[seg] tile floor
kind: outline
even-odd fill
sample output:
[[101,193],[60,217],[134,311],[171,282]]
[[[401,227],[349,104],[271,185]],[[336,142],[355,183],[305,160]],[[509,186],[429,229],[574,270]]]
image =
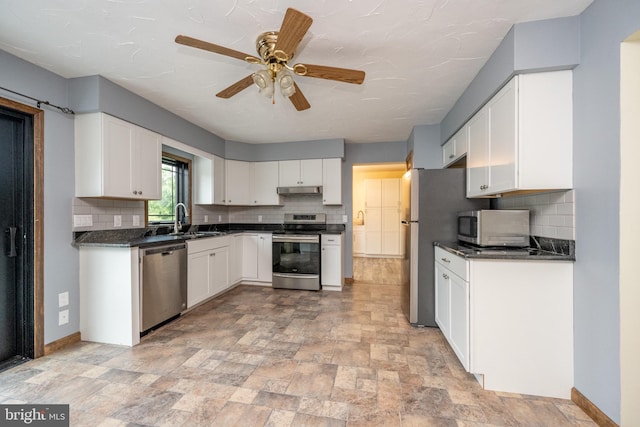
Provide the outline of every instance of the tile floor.
[[0,373],[0,403],[70,403],[72,426],[501,426],[594,426],[593,422],[570,401],[483,391],[473,377],[464,372],[437,328],[410,328],[399,309],[400,286],[357,281],[340,292],[322,292],[275,290],[265,287],[239,286],[147,336],[134,348],[84,342]]

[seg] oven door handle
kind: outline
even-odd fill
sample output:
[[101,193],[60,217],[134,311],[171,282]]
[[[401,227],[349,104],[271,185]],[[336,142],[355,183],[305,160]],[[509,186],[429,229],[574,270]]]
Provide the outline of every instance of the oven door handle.
[[320,275],[308,274],[295,274],[287,273],[289,274],[281,273],[275,273],[274,271],[273,276],[285,278],[300,279],[298,278],[314,279],[318,279]]
[[294,243],[299,242],[312,242],[319,243],[319,236],[315,235],[316,236],[293,235],[273,235],[272,241],[275,243],[283,243],[290,242]]

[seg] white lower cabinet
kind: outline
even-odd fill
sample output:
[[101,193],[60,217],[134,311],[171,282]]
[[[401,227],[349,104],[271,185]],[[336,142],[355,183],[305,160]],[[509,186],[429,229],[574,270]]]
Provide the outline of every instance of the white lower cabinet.
[[323,290],[332,290],[341,291],[343,284],[343,246],[344,234],[323,234],[321,237],[321,284]]
[[139,250],[136,246],[132,248],[114,247],[80,247],[79,252],[80,318],[80,332],[83,340],[119,345],[134,346],[140,342],[140,311]]
[[365,244],[366,240],[365,239],[365,235],[366,231],[364,225],[358,226],[353,226],[353,242],[352,246],[354,255],[360,255],[364,254],[366,249]]
[[465,369],[477,377],[485,389],[568,399],[573,385],[573,266],[571,262],[557,261],[507,260],[463,258],[435,247],[436,322]]
[[229,253],[230,258],[229,265],[229,278],[231,284],[235,284],[241,281],[242,277],[243,248],[243,234],[235,234],[231,236],[231,241]]
[[197,304],[226,290],[230,286],[229,275],[229,249],[231,242],[231,237],[226,236],[222,237],[217,237],[187,241],[188,258],[187,293],[187,307],[190,308]]
[[242,280],[253,282],[272,282],[272,237],[271,233],[243,233],[242,240]]
[[450,254],[440,248],[435,247],[435,294],[436,302],[435,313],[436,321],[445,337],[456,354],[465,370],[469,371],[469,283],[465,280],[468,276],[468,265],[464,258]]

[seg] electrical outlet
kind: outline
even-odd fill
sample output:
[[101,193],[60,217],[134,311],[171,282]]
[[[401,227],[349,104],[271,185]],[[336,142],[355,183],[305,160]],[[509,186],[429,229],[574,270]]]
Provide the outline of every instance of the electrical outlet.
[[122,225],[122,219],[121,215],[114,215],[114,227],[121,227]]
[[342,217],[342,221],[343,223],[347,223],[348,221],[348,217],[347,215],[343,215]]
[[262,223],[262,215],[258,215],[258,223]]
[[133,215],[132,218],[133,226],[140,226],[140,216],[138,215]]
[[218,215],[218,222],[222,222],[222,215]]
[[73,215],[73,226],[75,227],[79,227],[92,226],[92,215],[88,214],[90,215]]
[[64,310],[59,312],[59,320],[58,322],[59,326],[69,323],[69,310]]
[[208,223],[209,219],[208,215],[204,215],[204,223]]
[[58,299],[59,307],[64,307],[68,305],[69,305],[69,292],[63,292],[58,294]]

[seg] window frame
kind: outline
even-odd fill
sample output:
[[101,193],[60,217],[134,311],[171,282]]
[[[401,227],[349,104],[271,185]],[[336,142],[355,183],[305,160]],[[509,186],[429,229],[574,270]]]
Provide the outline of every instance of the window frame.
[[[183,163],[187,165],[187,178],[188,182],[186,186],[186,194],[188,198],[188,203],[184,203],[187,207],[189,221],[185,222],[183,217],[182,224],[192,224],[192,160],[169,152],[163,151],[161,157],[161,169],[165,158],[171,159]],[[162,226],[173,225],[174,221],[159,221],[149,222],[149,201],[146,199],[144,204],[145,210],[145,226]],[[181,211],[180,215],[184,215]]]

